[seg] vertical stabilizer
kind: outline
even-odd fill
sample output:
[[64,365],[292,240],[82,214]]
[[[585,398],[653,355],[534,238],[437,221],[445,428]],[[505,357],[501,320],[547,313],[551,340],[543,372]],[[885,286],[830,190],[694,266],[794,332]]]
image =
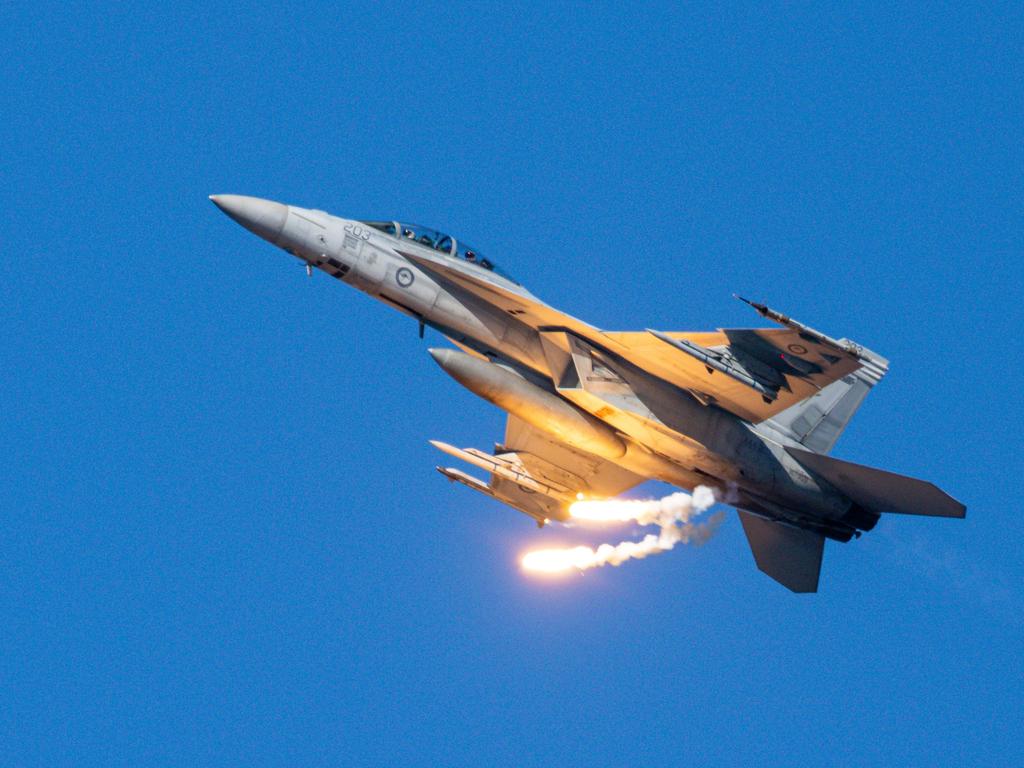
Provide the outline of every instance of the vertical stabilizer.
[[777,427],[790,434],[799,442],[811,451],[824,454],[830,451],[872,387],[880,381],[888,369],[889,361],[861,347],[861,368],[839,380],[828,385],[815,394],[775,416],[771,421]]
[[819,534],[760,517],[738,509],[740,519],[758,568],[764,573],[794,592],[809,593],[817,591],[825,539]]

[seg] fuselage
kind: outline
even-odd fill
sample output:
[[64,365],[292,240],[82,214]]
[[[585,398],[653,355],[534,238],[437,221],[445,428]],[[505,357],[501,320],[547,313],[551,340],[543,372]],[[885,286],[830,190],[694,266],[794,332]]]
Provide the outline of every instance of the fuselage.
[[[601,432],[600,424],[624,446],[622,455],[611,459],[631,471],[689,489],[699,484],[712,484],[723,490],[724,500],[769,517],[791,521],[837,539],[846,540],[859,528],[868,529],[874,520],[861,520],[850,500],[796,462],[785,449],[796,442],[767,424],[752,424],[632,364],[599,329],[551,309],[555,322],[517,310],[516,296],[533,305],[548,307],[481,255],[452,238],[421,227],[393,222],[366,222],[338,217],[324,212],[244,197],[226,195],[213,198],[219,207],[250,230],[315,268],[385,303],[446,336],[467,354],[501,367],[580,412],[588,425]],[[607,395],[598,388],[567,401],[552,365],[552,333],[585,344],[592,363],[607,371]]]

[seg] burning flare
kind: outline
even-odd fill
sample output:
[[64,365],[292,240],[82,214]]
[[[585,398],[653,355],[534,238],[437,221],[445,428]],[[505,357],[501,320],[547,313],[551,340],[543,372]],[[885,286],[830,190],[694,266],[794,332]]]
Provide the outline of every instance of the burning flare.
[[575,502],[570,506],[569,514],[572,518],[580,520],[620,522],[635,521],[642,525],[682,522],[687,522],[693,517],[709,508],[715,501],[714,490],[705,486],[697,486],[692,496],[684,492],[677,492],[657,500],[583,500]]
[[626,541],[616,545],[602,544],[595,549],[585,546],[562,549],[539,550],[528,553],[522,559],[523,568],[532,572],[558,573],[574,569],[581,570],[607,565],[617,566],[628,559],[639,559],[672,549],[678,543],[703,544],[712,536],[724,517],[722,512],[716,513],[704,523],[691,523],[692,518],[708,509],[715,501],[713,489],[699,485],[692,495],[682,492],[677,492],[658,500],[623,500],[577,501],[570,506],[570,516],[577,520],[608,522],[622,522],[635,521],[643,525],[658,524],[661,530],[659,534],[649,534],[639,541]]

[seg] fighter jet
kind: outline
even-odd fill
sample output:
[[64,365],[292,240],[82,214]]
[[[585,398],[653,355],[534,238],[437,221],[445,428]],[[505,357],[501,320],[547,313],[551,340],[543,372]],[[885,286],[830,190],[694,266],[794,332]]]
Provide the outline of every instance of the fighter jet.
[[421,338],[427,326],[448,338],[455,347],[428,349],[435,362],[459,384],[508,413],[504,439],[490,452],[432,441],[435,447],[489,474],[485,481],[456,468],[437,467],[443,476],[511,506],[537,522],[566,521],[570,503],[579,498],[609,498],[652,478],[690,491],[700,485],[716,488],[722,501],[736,507],[758,569],[796,593],[817,591],[825,539],[844,542],[874,528],[882,512],[964,518],[965,506],[928,482],[833,458],[828,454],[872,387],[886,375],[888,360],[847,338],[833,338],[759,302],[747,301],[760,315],[781,327],[708,331],[605,331],[541,302],[488,256],[462,240],[427,227],[393,220],[363,221],[248,196],[213,195],[214,204],[246,229],[303,261],[309,274],[315,269],[364,292],[416,320]]

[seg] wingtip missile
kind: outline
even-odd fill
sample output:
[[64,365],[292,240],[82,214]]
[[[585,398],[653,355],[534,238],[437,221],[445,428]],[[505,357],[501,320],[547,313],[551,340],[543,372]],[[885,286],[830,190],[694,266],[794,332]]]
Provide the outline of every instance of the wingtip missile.
[[848,339],[836,339],[795,320],[791,317],[769,307],[765,304],[749,300],[734,293],[735,297],[751,306],[762,316],[799,333],[809,340],[841,351],[861,360],[868,360],[884,366],[887,361],[856,343]]
[[765,304],[753,301],[734,293],[734,298],[738,299],[754,308],[757,312],[763,316],[768,316],[768,313],[772,311]]

